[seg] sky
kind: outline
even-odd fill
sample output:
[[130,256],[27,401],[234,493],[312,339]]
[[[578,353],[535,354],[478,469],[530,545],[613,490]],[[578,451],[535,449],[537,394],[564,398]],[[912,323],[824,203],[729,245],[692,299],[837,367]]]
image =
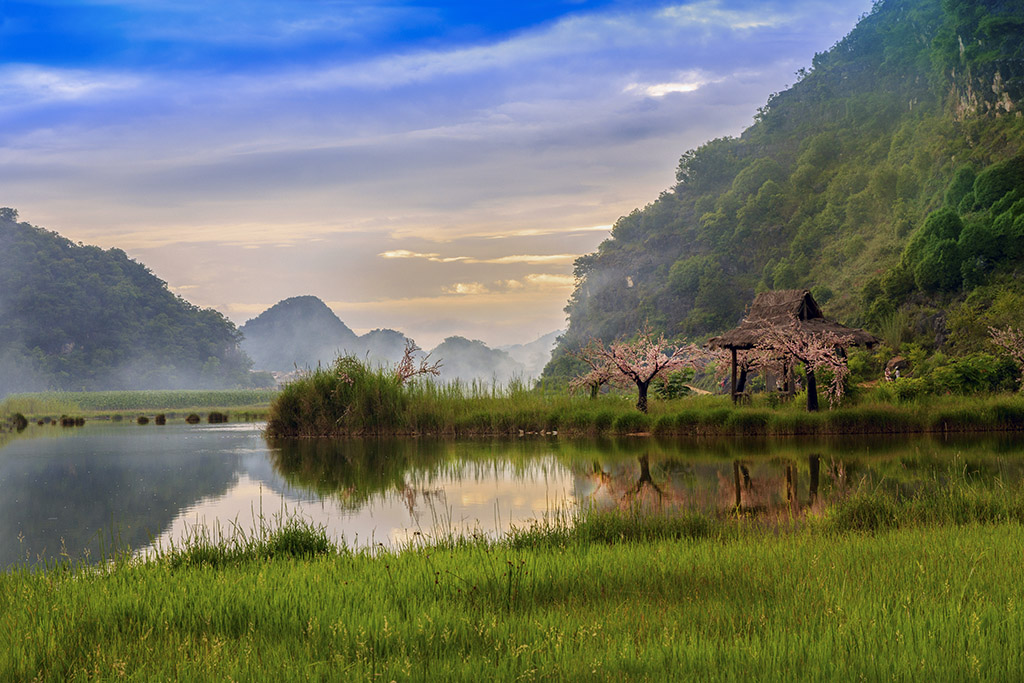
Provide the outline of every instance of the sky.
[[318,295],[357,333],[384,326],[401,330],[428,349],[454,334],[496,345],[527,342],[566,325],[563,309],[573,288],[572,260],[597,248],[616,220],[672,187],[679,156],[711,139],[741,134],[770,95],[794,82],[795,72],[850,31],[872,0],[697,0],[693,2],[586,0],[495,2],[360,2],[344,0],[0,0],[0,205],[18,209],[21,219],[82,243],[123,249],[193,304],[215,308],[240,325],[285,297]]

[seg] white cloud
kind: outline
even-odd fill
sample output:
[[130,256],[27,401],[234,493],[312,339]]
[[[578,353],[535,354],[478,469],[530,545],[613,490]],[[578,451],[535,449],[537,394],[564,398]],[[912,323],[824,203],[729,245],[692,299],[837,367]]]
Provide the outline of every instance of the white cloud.
[[668,45],[714,30],[729,32],[774,28],[799,19],[795,15],[775,13],[761,6],[751,10],[728,10],[715,0],[706,0],[697,3],[631,13],[619,12],[599,12],[571,15],[536,29],[523,32],[503,40],[485,44],[393,55],[357,63],[287,74],[272,82],[252,83],[256,87],[322,89],[350,87],[384,89],[429,81],[439,78],[521,67],[527,64],[587,54],[602,54],[617,50],[638,50],[646,53],[652,45]]
[[446,294],[465,295],[476,295],[489,293],[490,291],[488,287],[482,283],[478,282],[470,282],[468,283],[455,283],[442,289]]
[[793,20],[793,15],[774,14],[771,9],[762,5],[757,5],[756,9],[747,11],[727,9],[718,0],[705,0],[705,1],[666,7],[659,12],[659,16],[681,26],[698,26],[713,27],[741,31],[753,29],[777,27]]
[[421,253],[403,249],[381,252],[378,256],[387,259],[424,259],[432,262],[447,263],[458,262],[470,264],[495,264],[499,265],[514,264],[572,264],[581,254],[560,254],[538,255],[519,254],[492,258],[483,258],[462,256],[444,257],[437,253]]
[[463,257],[442,257],[436,253],[421,253],[403,249],[381,252],[379,256],[386,259],[423,259],[434,262],[446,263],[463,261],[470,262],[476,262]]
[[61,69],[28,65],[11,65],[0,68],[0,101],[4,101],[6,106],[58,101],[80,100],[98,95],[135,90],[144,80],[136,75],[74,69]]
[[573,275],[555,274],[528,274],[524,279],[531,285],[543,288],[569,288],[573,287],[575,281]]

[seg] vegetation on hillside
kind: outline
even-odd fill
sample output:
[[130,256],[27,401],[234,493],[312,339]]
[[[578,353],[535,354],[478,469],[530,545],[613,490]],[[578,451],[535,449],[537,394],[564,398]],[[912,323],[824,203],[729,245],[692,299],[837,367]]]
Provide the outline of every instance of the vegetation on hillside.
[[700,337],[735,326],[757,290],[808,287],[830,315],[857,326],[895,329],[897,339],[957,354],[987,351],[987,326],[1020,325],[1024,290],[1019,275],[1024,249],[1024,122],[1018,109],[1024,101],[1024,13],[1019,4],[993,0],[881,0],[850,34],[797,73],[798,83],[770,98],[741,137],[716,139],[682,155],[674,185],[649,205],[617,220],[610,238],[574,265],[577,285],[566,309],[571,323],[545,376],[567,377],[579,370],[568,355],[597,337],[606,341],[633,334],[647,321],[670,336]]
[[164,282],[120,250],[77,245],[55,233],[19,221],[16,210],[0,208],[0,394],[36,390],[223,388],[247,386],[270,378],[250,375],[251,360],[239,349],[240,335],[231,322],[214,309],[200,309],[172,293]]

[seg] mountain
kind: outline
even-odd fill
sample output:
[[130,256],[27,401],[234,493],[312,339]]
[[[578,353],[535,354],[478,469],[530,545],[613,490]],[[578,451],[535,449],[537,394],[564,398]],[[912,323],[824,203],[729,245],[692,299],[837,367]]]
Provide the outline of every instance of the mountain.
[[16,210],[0,208],[0,394],[44,389],[219,388],[251,385],[250,360],[239,348],[239,334],[234,325],[216,310],[198,308],[169,291],[166,283],[122,251],[75,244],[53,232],[19,221]]
[[452,336],[447,338],[430,352],[430,360],[442,362],[439,380],[443,382],[457,379],[467,383],[475,381],[487,384],[507,384],[510,379],[526,377],[525,367],[504,351],[489,348],[480,340],[471,340],[458,336]]
[[[359,336],[344,324],[325,303],[316,296],[291,297],[276,304],[242,326],[240,330],[244,336],[242,347],[253,359],[256,368],[269,371],[288,372],[296,368],[310,368],[331,363],[340,355],[351,354],[375,364],[394,364],[400,360],[410,339],[400,332],[392,329],[376,329]],[[508,347],[508,351],[492,349],[481,342],[458,337],[448,337],[430,353],[430,361],[442,361],[440,381],[462,380],[505,383],[512,378],[536,377],[549,358],[557,333],[551,333],[530,344]]]
[[559,337],[563,334],[563,330],[556,330],[526,344],[506,345],[498,348],[524,367],[525,376],[529,378],[536,378],[540,376],[544,368],[551,359],[552,353],[556,346]]
[[320,363],[326,364],[332,362],[343,350],[355,348],[357,337],[353,331],[345,325],[323,301],[316,297],[306,295],[282,300],[256,317],[246,322],[240,329],[243,336],[242,348],[253,360],[255,368],[263,370],[289,371],[295,368],[316,367]]
[[367,359],[372,363],[394,363],[401,359],[408,339],[402,333],[389,329],[376,329],[358,337],[322,300],[314,296],[306,295],[282,300],[239,328],[243,336],[242,347],[252,358],[257,369],[284,372],[330,364],[340,355],[350,354]]
[[673,337],[702,338],[735,325],[758,290],[809,288],[831,317],[882,334],[892,345],[908,339],[927,347],[953,351],[977,349],[984,343],[987,325],[1021,324],[1024,307],[1024,217],[1024,39],[1024,6],[1008,0],[880,0],[846,37],[798,72],[796,85],[772,96],[740,137],[715,139],[681,156],[674,185],[649,204],[616,221],[610,238],[575,264],[576,287],[566,308],[570,324],[544,374],[559,377],[574,371],[570,352],[596,337],[606,341],[633,334],[646,322]]

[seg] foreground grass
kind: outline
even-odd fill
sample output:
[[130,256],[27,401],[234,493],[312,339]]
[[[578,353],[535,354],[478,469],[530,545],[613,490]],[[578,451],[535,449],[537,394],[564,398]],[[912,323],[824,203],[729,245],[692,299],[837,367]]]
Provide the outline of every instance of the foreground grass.
[[560,679],[837,680],[856,679],[1018,680],[1024,673],[1024,611],[1024,563],[1019,562],[1024,530],[1018,523],[916,526],[872,533],[838,532],[832,518],[783,533],[751,533],[688,520],[644,524],[649,534],[608,534],[609,520],[596,518],[589,530],[554,534],[535,529],[499,545],[477,540],[375,555],[328,550],[314,529],[292,528],[290,538],[213,551],[202,543],[145,564],[122,563],[102,571],[59,569],[0,573],[0,678],[55,680],[114,679],[458,679]]

